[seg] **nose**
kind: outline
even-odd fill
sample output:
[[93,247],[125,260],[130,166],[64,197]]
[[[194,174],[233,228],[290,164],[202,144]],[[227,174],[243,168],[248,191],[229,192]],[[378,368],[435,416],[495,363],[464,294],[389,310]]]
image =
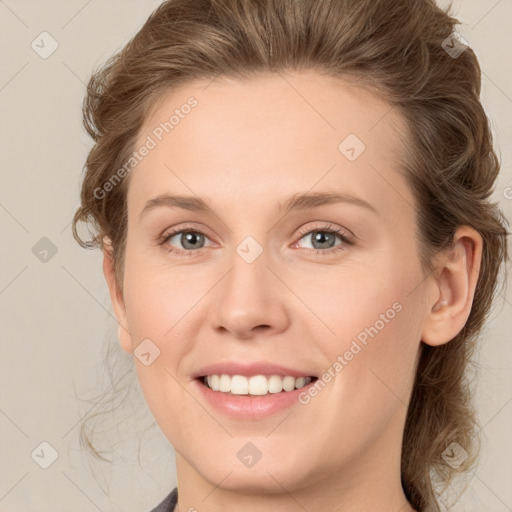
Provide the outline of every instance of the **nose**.
[[212,305],[209,309],[209,321],[214,330],[221,334],[230,333],[234,338],[247,340],[259,336],[270,336],[286,330],[289,324],[289,311],[288,307],[291,302],[289,290],[269,267],[265,251],[251,264],[235,253],[232,259],[232,265],[229,271],[218,285],[212,297]]

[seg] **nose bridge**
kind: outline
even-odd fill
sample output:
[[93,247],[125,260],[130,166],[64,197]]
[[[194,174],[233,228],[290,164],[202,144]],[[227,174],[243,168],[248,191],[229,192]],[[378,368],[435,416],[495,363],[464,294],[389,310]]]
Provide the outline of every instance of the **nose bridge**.
[[[255,299],[262,298],[266,292],[264,286],[270,286],[267,274],[271,274],[267,267],[271,264],[268,252],[258,243],[254,237],[248,236],[235,247],[235,252],[231,259],[231,263],[232,269],[229,276],[229,290],[230,294],[238,295],[245,300],[251,297]],[[247,294],[249,297],[242,297]]]
[[230,269],[226,276],[215,297],[215,304],[211,311],[211,321],[214,328],[228,330],[238,337],[246,338],[251,336],[251,332],[257,327],[266,326],[267,330],[278,331],[284,329],[287,323],[287,314],[283,298],[284,289],[277,278],[269,268],[272,264],[269,252],[253,236],[247,236],[234,248],[234,252],[230,258]]

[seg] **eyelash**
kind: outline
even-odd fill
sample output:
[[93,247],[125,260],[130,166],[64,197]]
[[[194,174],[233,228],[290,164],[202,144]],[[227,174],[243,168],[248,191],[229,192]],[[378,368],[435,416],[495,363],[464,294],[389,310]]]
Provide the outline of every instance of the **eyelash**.
[[[300,236],[299,241],[305,236],[314,232],[330,233],[338,236],[343,243],[327,250],[313,249],[307,249],[310,251],[323,256],[330,255],[345,250],[345,245],[354,245],[353,239],[342,233],[341,228],[335,228],[329,223],[325,225],[315,227],[312,229],[301,229],[298,233]],[[186,250],[171,248],[167,244],[168,241],[177,234],[184,233],[195,233],[208,237],[208,235],[199,229],[191,226],[187,226],[172,231],[165,234],[161,237],[158,243],[161,246],[168,252],[181,256],[191,256],[199,250]]]

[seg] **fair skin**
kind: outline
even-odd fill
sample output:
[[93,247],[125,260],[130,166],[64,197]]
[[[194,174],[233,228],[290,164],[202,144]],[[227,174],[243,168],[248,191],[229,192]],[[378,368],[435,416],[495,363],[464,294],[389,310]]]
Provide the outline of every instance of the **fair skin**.
[[[221,512],[239,510],[251,512],[275,511],[400,512],[412,511],[400,483],[400,451],[408,403],[421,342],[435,346],[448,342],[462,329],[470,313],[481,258],[482,238],[468,226],[456,230],[454,250],[440,256],[436,275],[423,277],[415,234],[415,200],[404,178],[397,172],[394,157],[406,141],[399,135],[400,117],[374,95],[315,74],[302,72],[243,80],[221,79],[189,83],[168,95],[146,121],[136,147],[192,95],[199,103],[132,171],[128,191],[128,226],[123,295],[116,284],[109,250],[104,251],[104,269],[115,314],[120,324],[120,344],[130,354],[146,338],[159,348],[161,354],[148,366],[134,359],[142,391],[160,427],[175,449],[180,511]],[[354,357],[307,404],[297,403],[264,418],[248,419],[222,413],[206,401],[192,375],[204,365],[225,361],[245,362],[265,361],[301,369],[313,376],[322,376],[365,328],[371,327],[396,303],[402,307]],[[285,212],[278,209],[295,193],[347,193],[366,201],[375,211],[350,202],[324,204]],[[148,200],[165,193],[203,198],[209,208],[204,212],[160,205],[141,214]],[[355,134],[367,147],[355,161],[349,161],[337,147],[350,134]],[[263,251],[251,264],[235,250],[250,235]],[[258,448],[262,458],[249,468],[236,455],[249,441]],[[178,233],[159,246],[158,240],[173,228],[204,232],[189,244]],[[345,236],[354,235],[352,245],[324,230],[328,224]],[[314,239],[315,230],[327,236],[327,247]]]

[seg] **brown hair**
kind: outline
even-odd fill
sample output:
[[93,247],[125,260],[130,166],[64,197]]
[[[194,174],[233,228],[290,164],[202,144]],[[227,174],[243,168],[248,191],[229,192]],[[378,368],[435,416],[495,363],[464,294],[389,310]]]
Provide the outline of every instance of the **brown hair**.
[[[424,276],[434,271],[433,255],[450,246],[456,226],[470,225],[484,237],[482,263],[471,312],[463,330],[448,343],[438,347],[423,346],[408,411],[403,440],[401,469],[404,492],[415,509],[422,510],[429,504],[438,511],[434,479],[447,485],[457,472],[462,473],[475,465],[478,449],[477,423],[470,396],[468,370],[479,334],[492,304],[501,267],[508,258],[506,221],[496,204],[489,201],[501,165],[494,151],[489,123],[480,101],[481,73],[476,55],[469,47],[455,58],[442,46],[459,22],[450,13],[452,6],[443,11],[433,0],[167,0],[158,7],[128,44],[90,77],[83,109],[85,127],[95,142],[85,164],[86,171],[81,192],[81,204],[73,219],[73,234],[82,247],[103,247],[103,236],[111,239],[117,283],[122,292],[123,262],[127,229],[126,178],[99,199],[95,193],[130,157],[143,122],[160,99],[181,84],[196,79],[212,79],[218,75],[244,77],[283,70],[312,70],[355,83],[379,95],[401,114],[406,123],[408,142],[401,159],[418,206],[417,221]],[[454,440],[470,454],[457,470],[446,464],[440,455]],[[93,224],[96,232],[91,241],[83,241],[76,231],[79,220]]]

